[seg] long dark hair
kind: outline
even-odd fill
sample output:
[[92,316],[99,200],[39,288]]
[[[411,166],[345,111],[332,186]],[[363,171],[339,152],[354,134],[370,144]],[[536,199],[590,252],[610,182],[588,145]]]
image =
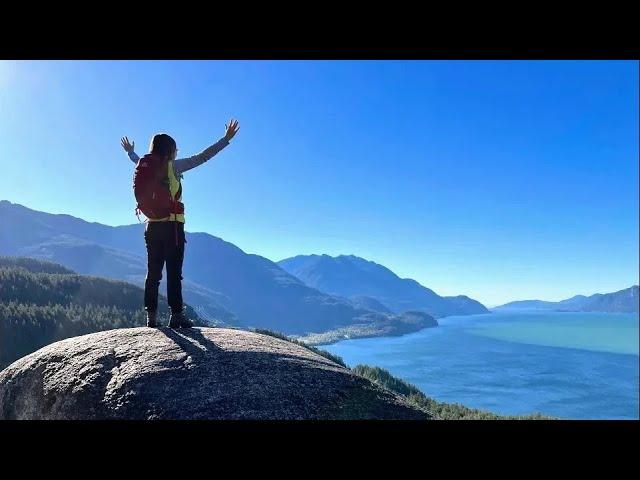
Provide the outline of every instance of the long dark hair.
[[156,154],[162,157],[168,157],[176,151],[177,147],[175,140],[167,134],[163,133],[158,134],[154,135],[151,141],[150,149],[151,153]]

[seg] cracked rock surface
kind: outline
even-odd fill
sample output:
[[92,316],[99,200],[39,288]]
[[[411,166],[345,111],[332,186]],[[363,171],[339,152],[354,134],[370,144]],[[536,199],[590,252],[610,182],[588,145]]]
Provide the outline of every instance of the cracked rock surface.
[[302,346],[269,336],[247,331],[217,328],[197,328],[176,330],[140,327],[105,331],[56,342],[18,360],[0,372],[0,419],[430,419],[428,414],[404,402],[401,398]]

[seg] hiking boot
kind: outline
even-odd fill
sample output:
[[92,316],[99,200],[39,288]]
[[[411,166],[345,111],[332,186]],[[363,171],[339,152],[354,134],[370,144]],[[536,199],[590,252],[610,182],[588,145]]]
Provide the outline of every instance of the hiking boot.
[[179,312],[173,313],[172,311],[170,318],[168,326],[170,328],[190,328],[194,326],[192,322],[187,319],[183,312]]
[[155,312],[147,311],[147,327],[152,328],[157,328],[157,312]]

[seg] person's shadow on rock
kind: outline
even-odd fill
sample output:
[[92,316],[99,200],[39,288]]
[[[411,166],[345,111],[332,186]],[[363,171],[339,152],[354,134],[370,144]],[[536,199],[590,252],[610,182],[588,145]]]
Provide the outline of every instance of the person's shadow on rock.
[[180,347],[186,354],[193,356],[200,356],[222,351],[223,350],[203,334],[199,328],[186,328],[174,329],[166,327],[162,327],[157,330],[166,336]]

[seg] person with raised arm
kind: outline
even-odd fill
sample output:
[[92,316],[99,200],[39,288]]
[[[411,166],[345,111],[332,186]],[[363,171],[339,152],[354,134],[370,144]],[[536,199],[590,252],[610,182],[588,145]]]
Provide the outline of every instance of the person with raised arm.
[[192,322],[185,317],[182,294],[182,268],[186,242],[184,230],[185,222],[181,180],[182,174],[206,162],[227,146],[239,129],[237,120],[232,119],[225,127],[225,134],[221,139],[198,154],[190,157],[177,159],[178,148],[174,139],[165,133],[160,133],[153,136],[150,146],[150,152],[140,158],[134,151],[135,142],[130,142],[126,136],[121,139],[121,145],[136,166],[134,177],[134,192],[138,204],[136,210],[144,213],[147,218],[144,235],[147,253],[147,273],[145,281],[144,304],[147,316],[147,327],[157,328],[158,291],[163,268],[166,262],[167,280],[167,297],[171,312],[169,328],[187,328],[193,326]]

